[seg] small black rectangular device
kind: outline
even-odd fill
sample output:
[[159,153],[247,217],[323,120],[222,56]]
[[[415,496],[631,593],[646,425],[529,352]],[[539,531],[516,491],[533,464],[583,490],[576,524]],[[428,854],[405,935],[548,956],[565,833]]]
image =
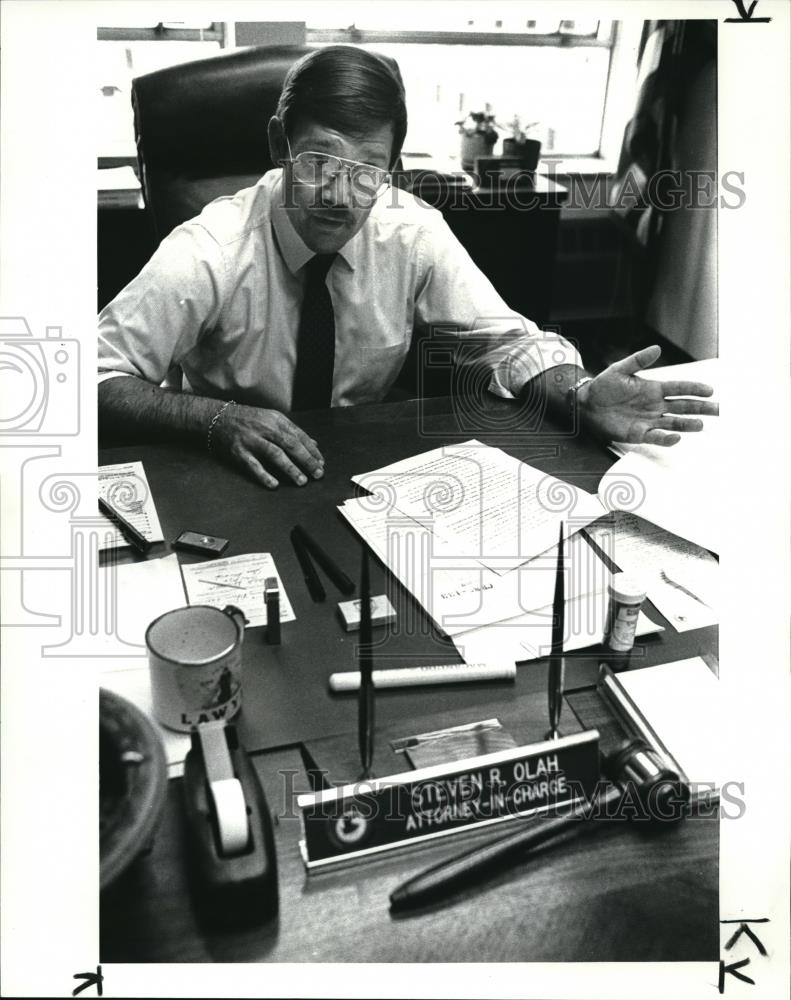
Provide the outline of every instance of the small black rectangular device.
[[190,530],[184,530],[173,542],[171,546],[175,549],[213,556],[219,556],[227,547],[229,543],[228,539]]

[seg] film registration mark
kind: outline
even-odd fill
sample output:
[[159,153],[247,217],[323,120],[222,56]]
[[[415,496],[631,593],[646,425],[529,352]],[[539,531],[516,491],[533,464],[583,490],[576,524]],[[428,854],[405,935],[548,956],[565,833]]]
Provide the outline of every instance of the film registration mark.
[[589,730],[568,736],[381,778],[300,795],[297,800],[304,835],[300,847],[307,871],[351,861],[412,844],[559,808],[591,797],[599,777],[598,730]]

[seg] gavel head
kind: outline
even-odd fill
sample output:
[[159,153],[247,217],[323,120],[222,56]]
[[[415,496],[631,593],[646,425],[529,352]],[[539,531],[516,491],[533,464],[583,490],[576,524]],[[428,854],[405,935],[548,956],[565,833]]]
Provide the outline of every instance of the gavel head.
[[608,777],[625,788],[633,789],[651,820],[661,823],[675,823],[682,819],[686,813],[690,797],[690,787],[675,771],[668,767],[663,758],[642,738],[634,738],[622,742],[603,758],[603,765]]

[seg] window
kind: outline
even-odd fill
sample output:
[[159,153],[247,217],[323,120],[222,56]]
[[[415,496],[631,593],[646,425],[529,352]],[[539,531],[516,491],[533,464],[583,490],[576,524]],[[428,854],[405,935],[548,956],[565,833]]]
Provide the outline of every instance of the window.
[[153,24],[149,21],[135,23],[128,16],[122,24],[113,24],[110,18],[104,16],[104,25],[98,29],[98,113],[99,159],[113,162],[119,160],[134,162],[136,155],[131,97],[131,81],[137,76],[169,66],[218,54],[225,42],[225,30],[222,24],[214,22],[192,24],[187,22]]
[[[286,26],[296,31],[296,38],[310,45],[355,44],[393,56],[401,68],[407,95],[409,123],[404,154],[430,155],[457,169],[460,145],[457,123],[469,112],[489,109],[500,126],[495,154],[502,152],[502,140],[510,135],[509,123],[517,118],[530,137],[541,140],[543,155],[555,157],[598,157],[616,152],[629,109],[629,71],[634,69],[632,42],[641,22],[626,28],[616,21],[529,18],[530,5],[490,2],[470,17],[471,6],[427,2],[415,3],[291,3],[285,8],[289,21],[244,25],[260,29],[256,38],[279,37]],[[135,151],[129,87],[135,76],[184,61],[211,56],[235,43],[235,25],[218,22],[133,24],[127,18],[122,25],[106,21],[99,31],[100,162],[134,161]]]
[[330,22],[341,23],[342,13],[334,3],[322,26],[312,22],[305,35],[309,44],[352,43],[390,55],[398,61],[406,88],[409,124],[404,152],[456,156],[459,144],[456,123],[470,111],[491,110],[500,126],[501,140],[509,135],[508,123],[517,117],[530,136],[541,140],[544,154],[594,156],[600,153],[602,125],[615,24],[609,21],[534,20],[524,17],[494,17],[487,12],[498,5],[485,4],[486,15],[473,19],[454,16],[450,7],[431,24],[422,19],[419,31],[398,25],[399,13],[388,5],[368,5],[373,9],[350,28],[329,27]]

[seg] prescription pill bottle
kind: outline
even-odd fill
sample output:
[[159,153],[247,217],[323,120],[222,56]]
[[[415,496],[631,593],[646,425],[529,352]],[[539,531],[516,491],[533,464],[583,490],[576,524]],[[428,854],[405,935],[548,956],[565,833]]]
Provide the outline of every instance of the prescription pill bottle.
[[630,651],[634,643],[635,631],[640,608],[646,597],[645,585],[637,578],[625,573],[617,573],[612,576],[609,586],[609,602],[605,628],[604,645],[612,651],[622,653]]

